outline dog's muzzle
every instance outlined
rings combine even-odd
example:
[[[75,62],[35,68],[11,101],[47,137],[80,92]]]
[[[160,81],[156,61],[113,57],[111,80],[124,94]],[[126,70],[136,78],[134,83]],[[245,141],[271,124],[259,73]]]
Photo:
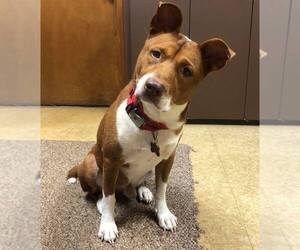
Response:
[[[158,105],[162,96],[166,93],[166,91],[165,87],[156,80],[154,78],[150,77],[151,78],[148,78],[144,85],[144,87],[141,94],[142,99],[143,99],[156,105]]]

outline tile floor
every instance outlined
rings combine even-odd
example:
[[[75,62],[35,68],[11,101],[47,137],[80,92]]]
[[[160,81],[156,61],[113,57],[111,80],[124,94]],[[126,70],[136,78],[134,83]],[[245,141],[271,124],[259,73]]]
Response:
[[[283,226],[278,227],[278,236],[282,239],[269,246],[269,239],[263,248],[260,244],[260,230],[267,231],[267,237],[275,237],[269,231],[274,233],[277,225],[274,221],[274,216],[271,211],[265,218],[270,218],[264,227],[260,229],[260,200],[265,205],[263,211],[268,211],[267,207],[273,207],[272,202],[264,195],[259,196],[260,185],[259,181],[260,141],[260,128],[255,126],[207,125],[186,125],[181,143],[189,144],[192,148],[191,157],[195,187],[195,196],[199,209],[198,220],[202,230],[199,240],[199,244],[209,249],[296,249],[291,242],[285,235]],[[94,140],[99,122],[105,111],[105,108],[55,107],[33,108],[1,107],[0,112],[0,139],[37,139],[40,130],[41,139],[58,140],[72,140],[81,141]],[[38,122],[41,118],[41,126]]]

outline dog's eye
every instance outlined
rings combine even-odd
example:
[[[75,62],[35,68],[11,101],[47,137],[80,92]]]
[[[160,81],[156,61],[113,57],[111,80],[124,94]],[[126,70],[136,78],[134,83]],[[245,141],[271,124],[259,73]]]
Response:
[[[193,75],[193,71],[189,68],[191,67],[185,66],[183,66],[179,68],[179,72],[185,77],[191,77]]]
[[[160,59],[161,55],[161,52],[158,50],[151,50],[151,52],[150,52],[152,57],[156,59]]]

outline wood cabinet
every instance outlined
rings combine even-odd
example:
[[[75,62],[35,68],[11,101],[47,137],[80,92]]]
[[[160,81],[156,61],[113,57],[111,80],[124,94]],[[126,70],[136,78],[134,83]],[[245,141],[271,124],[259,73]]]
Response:
[[[223,1],[215,0],[192,0],[191,6],[190,35],[191,39],[197,41],[201,42],[214,37],[219,37],[226,41],[232,48],[236,52],[236,56],[221,70],[213,73],[209,75],[201,82],[193,99],[189,114],[189,119],[227,119],[232,120],[236,119],[241,120],[245,119],[245,106],[246,98],[248,61],[250,52],[249,47],[250,36],[251,32],[252,0],[242,0],[244,1],[230,0]]]

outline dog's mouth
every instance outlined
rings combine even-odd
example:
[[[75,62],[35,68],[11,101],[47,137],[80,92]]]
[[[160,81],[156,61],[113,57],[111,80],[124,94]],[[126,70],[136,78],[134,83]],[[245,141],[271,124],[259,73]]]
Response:
[[[170,110],[170,102],[168,97],[164,96],[154,96],[146,92],[143,92],[139,94],[138,93],[137,97],[139,101],[143,104],[143,103],[148,106],[152,107],[161,112],[166,112]]]
[[[143,91],[143,92],[137,95],[137,97],[141,102],[145,102],[149,103],[153,105],[158,109],[160,109],[160,101],[161,97],[160,96],[156,96],[151,94],[146,91]]]

